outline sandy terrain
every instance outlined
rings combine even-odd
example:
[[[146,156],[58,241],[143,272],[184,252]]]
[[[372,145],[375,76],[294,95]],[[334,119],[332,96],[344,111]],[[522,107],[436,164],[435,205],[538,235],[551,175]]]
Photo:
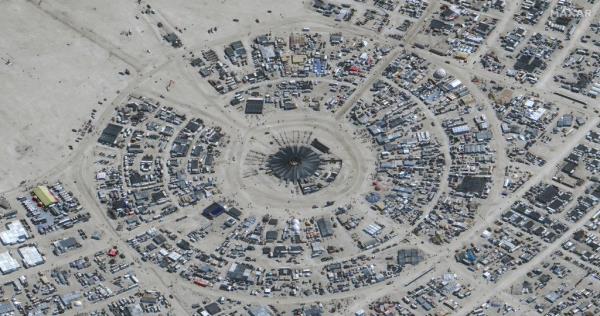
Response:
[[[68,27],[48,16],[31,4],[20,1],[2,1],[0,7],[6,16],[0,20],[0,26],[6,33],[14,35],[0,37],[0,54],[3,59],[0,72],[3,83],[0,87],[0,135],[4,141],[0,153],[3,162],[0,168],[0,192],[13,188],[23,180],[32,179],[48,171],[58,162],[65,158],[69,153],[68,145],[77,145],[73,140],[77,137],[70,129],[79,129],[90,117],[92,109],[103,110],[103,106],[97,103],[105,98],[109,100],[115,97],[116,91],[125,86],[129,77],[117,75],[128,66],[104,49],[86,39]]]
[[[424,273],[426,279],[452,269],[474,287],[473,295],[463,301],[457,314],[464,315],[497,294],[508,300],[513,299],[505,293],[514,282],[523,278],[527,271],[544,261],[590,219],[595,211],[589,213],[525,265],[509,272],[497,284],[488,283],[480,275],[452,259],[455,252],[480,239],[482,231],[493,225],[509,207],[539,182],[551,182],[557,167],[600,121],[594,107],[570,109],[576,105],[551,94],[549,79],[576,42],[571,42],[559,53],[537,85],[523,88],[503,75],[484,72],[474,62],[513,26],[510,17],[520,7],[512,3],[491,36],[467,64],[412,47],[415,37],[439,4],[431,5],[424,17],[408,31],[404,46],[366,28],[334,21],[309,10],[310,1],[156,0],[143,1],[41,0],[0,0],[0,27],[8,36],[0,37],[0,136],[4,140],[0,152],[0,193],[6,192],[13,203],[19,194],[28,194],[26,187],[38,182],[63,180],[93,215],[86,229],[100,229],[106,236],[105,242],[119,246],[128,257],[137,259],[134,269],[144,278],[143,283],[173,295],[176,315],[192,312],[190,302],[227,295],[246,304],[276,304],[284,310],[315,302],[315,296],[265,297],[242,291],[226,292],[209,287],[199,287],[155,265],[143,263],[126,241],[147,229],[164,226],[183,235],[214,222],[210,235],[199,247],[211,254],[225,238],[224,218],[212,221],[201,216],[201,209],[216,200],[233,199],[246,215],[258,217],[270,213],[283,222],[292,218],[330,216],[340,204],[352,204],[365,219],[355,231],[336,229],[336,235],[325,242],[346,247],[333,260],[340,262],[364,255],[381,265],[395,258],[399,246],[419,247],[427,256],[424,262],[385,282],[320,297],[325,301],[340,301],[347,305],[339,315],[350,315],[385,295],[398,296],[415,277]],[[357,101],[367,96],[386,68],[404,50],[421,55],[436,69],[443,68],[464,84],[489,120],[494,137],[489,143],[495,160],[490,198],[485,200],[468,231],[442,246],[431,243],[426,236],[413,235],[414,223],[396,222],[373,208],[364,198],[373,188],[372,180],[378,147],[368,141],[367,132],[349,124],[348,115]],[[189,207],[183,207],[177,215],[142,224],[131,231],[117,230],[123,219],[111,220],[97,197],[95,176],[100,167],[98,151],[114,153],[118,162],[126,150],[100,146],[96,141],[101,129],[112,119],[115,106],[123,105],[130,94],[149,97],[191,118],[200,118],[210,125],[221,127],[229,142],[217,159],[214,177],[220,192],[216,196]],[[228,106],[234,92],[219,95],[189,62],[192,55],[211,47],[223,59],[223,47],[233,41],[241,40],[247,48],[256,35],[274,30],[282,34],[300,31],[304,26],[325,33],[339,31],[366,36],[374,43],[389,43],[393,49],[371,71],[334,113],[303,108],[287,112],[274,107],[261,116],[246,116],[241,105]],[[487,95],[473,79],[474,75],[500,83],[520,94],[534,92],[555,103],[561,115],[572,112],[587,119],[586,123],[569,135],[538,144],[531,150],[548,161],[544,167],[527,169],[533,174],[513,195],[502,196],[505,167],[511,164],[506,154],[507,143],[500,128],[501,124]],[[248,176],[247,158],[252,149],[269,152],[273,135],[293,131],[310,131],[343,160],[343,167],[333,184],[311,195],[301,195],[269,175]],[[414,102],[424,114],[426,125],[442,147],[445,164],[441,164],[439,190],[426,206],[420,220],[425,219],[441,197],[447,198],[452,161],[447,133],[442,126],[444,114],[436,116],[424,102]],[[387,230],[396,232],[376,250],[359,249],[354,238],[366,224],[382,222]],[[288,264],[298,269],[309,268],[317,275],[329,262],[309,257],[308,251],[299,263]],[[184,48],[174,49],[162,38],[166,32],[178,33]],[[280,263],[266,256],[258,256],[257,262],[265,269],[281,267]],[[87,241],[84,253],[94,251],[105,243]],[[583,35],[592,20],[586,20],[576,32],[576,37]],[[391,13],[393,23],[399,24],[405,17],[397,12]],[[370,2],[355,4],[360,12],[373,7]],[[71,256],[50,264],[66,264],[79,253],[73,252]],[[23,273],[33,274],[50,266],[44,265]],[[334,207],[321,207],[331,199],[337,201]],[[382,79],[393,87],[404,90],[390,79]],[[39,243],[42,248],[50,249],[49,239]],[[62,231],[50,237],[61,238],[70,234]],[[581,187],[571,192],[579,196],[586,189]],[[180,223],[175,217],[184,215],[188,220]],[[272,85],[277,81],[264,81],[257,85]],[[20,218],[24,218],[24,210],[17,205]],[[3,283],[16,275],[1,276]],[[211,27],[219,27],[217,32],[207,33]],[[600,5],[594,5],[594,15],[600,10]],[[168,149],[162,157],[168,159]]]

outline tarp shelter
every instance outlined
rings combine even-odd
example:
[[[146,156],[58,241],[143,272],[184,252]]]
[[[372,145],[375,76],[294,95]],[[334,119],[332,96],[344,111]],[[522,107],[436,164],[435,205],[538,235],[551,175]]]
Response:
[[[99,143],[110,146],[114,146],[116,143],[119,135],[123,129],[123,126],[118,125],[110,123],[106,126],[106,127],[102,132],[98,140]]]
[[[19,269],[20,267],[19,263],[13,258],[12,257],[8,251],[1,253],[0,254],[0,272],[3,274],[7,274],[15,271]]]
[[[28,268],[36,266],[44,263],[44,259],[35,246],[27,246],[18,249],[19,253],[23,259],[24,266]]]
[[[322,237],[328,237],[333,236],[334,233],[333,226],[330,220],[326,218],[323,217],[318,220],[317,221],[317,225],[319,230]]]
[[[330,150],[329,147],[324,144],[317,139],[315,138],[310,144],[318,150],[324,153],[329,153]]]
[[[46,207],[47,207],[58,202],[58,200],[52,194],[46,186],[39,186],[33,189],[33,193],[42,204]]]
[[[6,225],[8,230],[0,232],[0,241],[5,245],[10,245],[24,242],[26,240],[30,237],[29,236],[25,228],[20,221],[14,221]]]
[[[202,214],[206,217],[210,219],[213,219],[221,215],[225,212],[225,208],[219,204],[217,203],[213,203],[204,209]]]
[[[245,114],[263,114],[264,100],[263,98],[248,98],[246,102]]]

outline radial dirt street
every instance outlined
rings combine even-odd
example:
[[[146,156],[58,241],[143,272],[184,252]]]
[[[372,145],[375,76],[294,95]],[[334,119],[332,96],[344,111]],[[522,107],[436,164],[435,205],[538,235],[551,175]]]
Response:
[[[254,0],[104,0],[0,0],[3,35],[0,40],[0,138],[0,315],[160,315],[239,316],[539,315],[600,316],[600,66],[600,0]]]

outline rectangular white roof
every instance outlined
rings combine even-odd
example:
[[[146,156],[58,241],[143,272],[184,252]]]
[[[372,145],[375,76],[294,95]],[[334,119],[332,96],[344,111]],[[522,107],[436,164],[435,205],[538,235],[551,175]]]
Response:
[[[1,242],[5,245],[10,245],[23,242],[29,238],[29,236],[26,230],[19,220],[9,223],[7,225],[8,230],[0,232],[0,238]]]
[[[45,262],[42,256],[39,252],[35,246],[27,246],[18,249],[19,253],[23,259],[24,264],[27,268],[39,265],[44,263]]]
[[[7,274],[15,271],[20,268],[20,264],[13,258],[12,257],[8,251],[1,253],[0,254],[0,272],[2,272],[2,274]]]
[[[458,79],[456,79],[454,80],[449,83],[450,87],[455,88],[456,88],[462,84],[462,82]]]

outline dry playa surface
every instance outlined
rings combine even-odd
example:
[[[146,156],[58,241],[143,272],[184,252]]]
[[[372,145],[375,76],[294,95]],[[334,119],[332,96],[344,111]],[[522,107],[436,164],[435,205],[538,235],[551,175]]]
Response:
[[[0,190],[3,191],[15,188],[22,180],[32,180],[41,174],[45,174],[69,155],[68,145],[74,145],[76,136],[71,129],[80,129],[89,119],[93,109],[104,111],[107,103],[103,99],[112,100],[119,90],[127,85],[127,78],[115,75],[118,71],[123,71],[127,65],[104,49],[38,9],[35,5],[21,1],[3,1],[0,6],[5,15],[0,22],[2,28],[12,35],[2,37],[0,41],[3,63],[1,93],[1,134],[4,144],[0,150],[2,158]]]
[[[506,1],[195,0],[2,0],[0,4],[0,121],[0,295],[0,314],[137,315],[479,315],[600,315],[600,105],[593,92],[600,88],[598,44],[585,34],[600,29],[599,1],[539,0],[548,7],[533,24],[522,24],[531,0]],[[520,58],[523,48],[542,49],[552,41],[529,42],[535,33],[565,41],[543,60]],[[528,31],[512,54],[496,45],[518,26]],[[555,19],[552,9],[565,3],[590,13],[577,18]],[[580,90],[559,81],[557,74],[575,77],[574,68],[587,71]],[[301,146],[304,154],[273,161],[277,153]],[[30,266],[22,248],[40,252],[40,262]],[[586,61],[575,67],[561,67],[566,58]],[[564,21],[572,30],[568,35],[550,21]],[[282,170],[305,170],[292,179],[281,174]]]

